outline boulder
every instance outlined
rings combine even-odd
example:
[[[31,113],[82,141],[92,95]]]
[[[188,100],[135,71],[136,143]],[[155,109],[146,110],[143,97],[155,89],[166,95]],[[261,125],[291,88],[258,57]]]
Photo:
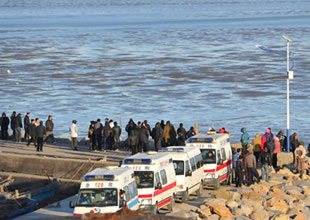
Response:
[[[215,194],[216,198],[220,198],[226,200],[232,200],[233,198],[233,192],[229,191],[225,191],[219,190],[218,191],[214,191],[214,196]]]
[[[253,189],[253,192],[256,192],[260,194],[267,194],[270,189],[270,184],[269,186],[265,184],[264,185],[262,184],[259,185],[255,184],[256,185],[252,185],[249,187]]]
[[[230,217],[224,216],[223,218],[222,216],[220,220],[232,220],[232,217]]]
[[[307,220],[307,219],[304,215],[300,214],[298,214],[292,219],[297,220]]]
[[[214,214],[210,216],[206,219],[209,220],[220,220],[220,216],[219,216],[215,214]]]
[[[240,205],[235,201],[231,200],[226,202],[226,206],[231,210],[232,210],[238,207]]]
[[[281,152],[277,154],[277,165],[280,167],[284,166],[282,165],[287,165],[293,163],[293,153]]]
[[[250,216],[252,214],[253,210],[253,208],[251,206],[247,205],[242,205],[241,208],[239,208],[235,209],[235,215],[241,215]]]
[[[250,216],[251,219],[254,220],[260,220],[269,219],[269,215],[267,211],[263,210],[258,210],[260,211],[255,210]]]
[[[183,210],[176,212],[172,213],[168,213],[167,216],[171,216],[181,218],[189,219],[193,220],[197,220],[200,219],[199,216],[200,215],[196,213],[191,211],[184,211]]]
[[[270,210],[275,211],[282,212],[280,213],[286,214],[288,210],[289,207],[288,207],[286,202],[283,200],[276,199],[272,199],[268,201],[266,201],[266,207],[270,207]]]
[[[233,192],[233,195],[232,200],[238,202],[240,201],[241,197],[241,195],[237,192]]]
[[[273,217],[272,220],[289,220],[289,216],[287,215],[280,215]]]
[[[305,206],[305,203],[301,200],[297,201],[293,201],[290,205],[289,203],[289,208],[293,208],[298,210],[298,211],[302,212]]]
[[[212,213],[219,215],[221,217],[225,217],[223,216],[231,217],[232,219],[232,214],[228,208],[224,205],[225,206],[221,205],[210,205],[210,209]]]
[[[204,201],[203,203],[208,206],[217,205],[225,206],[226,204],[226,200],[225,200],[221,198],[210,198],[212,199],[208,199],[204,200]]]
[[[197,213],[200,215],[198,216],[204,219],[213,214],[211,212],[210,210],[206,205],[205,207],[199,208],[196,210],[196,214]]]
[[[253,191],[254,192],[250,192],[242,193],[242,198],[244,199],[251,200],[260,201],[263,199],[261,198],[262,194],[261,193]]]
[[[252,220],[250,218],[245,216],[239,215],[238,216],[234,216],[234,219],[237,220]]]
[[[286,193],[292,197],[298,199],[303,199],[304,197],[304,195],[299,191],[295,189],[288,189],[290,190],[286,190]]]

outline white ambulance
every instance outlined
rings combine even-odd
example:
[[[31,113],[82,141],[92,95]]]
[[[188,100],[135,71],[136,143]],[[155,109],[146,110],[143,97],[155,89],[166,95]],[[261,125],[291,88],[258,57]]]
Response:
[[[232,152],[228,134],[221,134],[213,132],[208,132],[210,133],[204,134],[200,133],[186,140],[186,146],[193,147],[199,147],[202,155],[204,166],[204,185],[208,187],[212,187],[213,188],[218,189],[221,183],[225,182],[230,185],[232,170]]]
[[[168,209],[169,212],[171,212],[175,204],[175,197],[177,189],[176,186],[176,177],[174,169],[173,162],[171,155],[167,153],[158,152],[149,152],[145,153],[139,153],[132,156],[123,160],[122,167],[129,167],[133,168],[137,184],[140,204],[140,209],[150,213],[156,214],[158,210],[164,207]]]
[[[139,207],[138,194],[137,187],[132,168],[119,167],[113,166],[114,167],[98,168],[92,171],[84,176],[81,184],[76,203],[70,202],[70,207],[74,209],[74,215],[81,215],[93,211],[96,213],[113,213],[124,207],[127,203],[128,208],[136,211]],[[125,190],[125,199],[123,196]]]
[[[176,173],[177,189],[176,198],[181,200],[185,203],[188,202],[190,194],[195,193],[199,197],[202,195],[203,191],[204,170],[203,166],[203,162],[201,154],[200,149],[196,147],[173,147],[162,148],[158,151],[163,152],[169,152],[173,159],[174,168]]]

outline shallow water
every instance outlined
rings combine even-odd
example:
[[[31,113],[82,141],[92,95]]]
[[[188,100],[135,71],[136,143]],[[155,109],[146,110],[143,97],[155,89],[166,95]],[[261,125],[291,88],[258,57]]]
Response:
[[[39,117],[45,120],[50,113],[54,116],[56,136],[68,135],[68,129],[73,119],[77,120],[81,136],[86,134],[89,120],[108,117],[122,122],[123,128],[130,117],[137,121],[147,119],[151,125],[162,119],[171,121],[177,126],[182,121],[188,129],[195,122],[199,122],[202,131],[211,126],[216,128],[225,127],[231,132],[233,141],[239,141],[241,127],[246,127],[253,138],[256,132],[263,133],[268,126],[275,132],[286,127],[286,58],[257,49],[255,45],[260,44],[275,50],[285,52],[286,42],[280,35],[285,34],[295,40],[291,45],[294,62],[295,79],[291,81],[291,129],[298,132],[304,141],[309,142],[309,104],[308,99],[310,90],[308,73],[309,65],[310,1],[268,0],[161,0],[157,1],[143,0],[123,0],[119,1],[105,0],[55,0],[8,1],[2,0],[0,4],[0,110],[10,115],[13,110],[23,113],[30,111],[33,117]],[[8,74],[8,68],[12,73]]]

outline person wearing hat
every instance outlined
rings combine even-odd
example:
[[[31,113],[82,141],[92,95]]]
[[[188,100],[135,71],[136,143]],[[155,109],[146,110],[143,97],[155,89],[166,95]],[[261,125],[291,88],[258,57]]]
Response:
[[[127,204],[125,198],[126,193],[125,190],[120,189],[119,195],[120,193],[120,198],[119,207],[122,208],[127,206]]]
[[[297,170],[300,175],[300,178],[302,178],[304,172],[305,166],[305,161],[306,151],[304,147],[304,142],[300,141],[302,142],[299,142],[299,146],[295,149],[295,158],[296,156],[295,161],[296,162],[295,165]]]
[[[78,121],[74,120],[73,119],[72,124],[70,128],[71,138],[72,144],[72,148],[73,150],[77,150],[77,141],[78,133],[77,124],[76,126],[77,122]]]

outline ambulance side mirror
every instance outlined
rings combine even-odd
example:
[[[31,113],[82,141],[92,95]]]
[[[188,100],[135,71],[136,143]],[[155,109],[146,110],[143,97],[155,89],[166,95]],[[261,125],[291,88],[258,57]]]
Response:
[[[70,201],[69,203],[69,207],[72,208],[76,207],[75,206],[73,201]]]
[[[186,176],[192,176],[192,171],[190,170],[188,170]]]

